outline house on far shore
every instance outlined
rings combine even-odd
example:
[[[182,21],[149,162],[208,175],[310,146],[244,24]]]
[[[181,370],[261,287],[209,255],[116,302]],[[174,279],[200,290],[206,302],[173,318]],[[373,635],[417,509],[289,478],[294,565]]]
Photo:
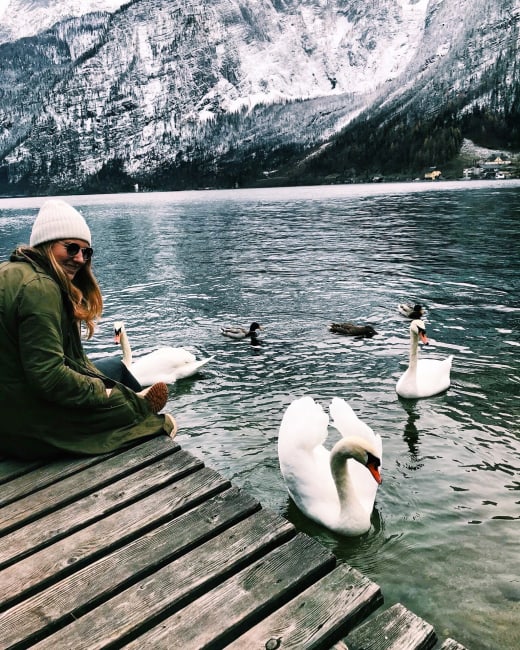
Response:
[[[425,173],[424,178],[432,180],[432,181],[437,180],[442,176],[442,172],[439,170],[435,169],[435,170]]]
[[[463,171],[463,177],[467,179],[473,178],[490,179],[505,179],[513,177],[513,169],[511,160],[496,156],[494,159],[480,160],[472,167],[465,168]]]
[[[485,170],[489,170],[496,171],[504,169],[504,167],[510,166],[512,161],[508,159],[504,159],[500,156],[497,156],[495,159],[486,161],[480,161],[481,167]]]
[[[464,168],[463,171],[463,178],[466,179],[471,179],[480,178],[482,174],[482,168],[478,166],[474,166],[472,167]]]

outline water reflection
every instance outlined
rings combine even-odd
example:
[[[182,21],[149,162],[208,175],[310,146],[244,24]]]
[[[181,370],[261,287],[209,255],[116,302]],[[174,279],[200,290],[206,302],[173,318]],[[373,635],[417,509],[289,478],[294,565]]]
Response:
[[[297,507],[289,497],[282,514],[295,525],[297,529],[316,538],[342,561],[346,562],[370,575],[377,565],[377,549],[386,544],[384,525],[383,519],[376,505],[371,516],[372,528],[363,535],[351,537],[345,537],[325,528],[308,518]]]
[[[419,438],[419,431],[414,423],[420,419],[420,415],[416,412],[414,407],[411,407],[408,411],[408,417],[404,429],[403,438],[407,444],[410,452],[411,458],[416,463],[418,459],[419,444],[418,446]]]

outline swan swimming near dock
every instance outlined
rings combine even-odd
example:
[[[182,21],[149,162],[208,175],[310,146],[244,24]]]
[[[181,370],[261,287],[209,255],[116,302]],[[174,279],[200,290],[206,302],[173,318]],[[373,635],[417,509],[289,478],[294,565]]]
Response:
[[[343,435],[330,451],[323,446],[328,434],[329,415],[311,397],[305,396],[292,402],[284,414],[279,432],[278,445],[278,455],[281,472],[289,494],[299,509],[312,520],[340,534],[351,536],[363,534],[371,528],[371,518],[378,486],[381,482],[382,441],[380,436],[358,418],[352,409],[343,399],[333,398],[329,408],[334,427]]]
[[[114,336],[115,342],[121,345],[123,356],[123,362],[132,374],[143,387],[147,387],[159,382],[171,384],[180,379],[192,376],[210,361],[214,359],[214,356],[199,360],[189,351],[181,347],[162,347],[133,360],[132,351],[123,321],[116,321],[114,325]]]

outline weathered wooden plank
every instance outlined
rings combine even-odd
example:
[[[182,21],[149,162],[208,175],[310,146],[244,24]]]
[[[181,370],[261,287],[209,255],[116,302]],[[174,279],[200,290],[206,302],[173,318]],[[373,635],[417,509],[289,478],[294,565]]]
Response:
[[[2,457],[0,457],[0,485],[32,471],[44,465],[44,461],[18,461]]]
[[[433,627],[428,623],[398,603],[358,627],[348,634],[345,641],[349,650],[429,650],[435,646],[437,639]]]
[[[103,462],[87,468],[78,475],[71,476],[2,508],[0,512],[0,533],[4,534],[15,528],[35,519],[48,512],[72,502],[91,492],[111,483],[164,456],[172,453],[179,447],[169,438],[165,436],[145,442],[141,445],[130,449],[120,454],[106,458]]]
[[[130,542],[137,536],[174,518],[184,511],[197,505],[229,487],[229,482],[213,470],[204,468],[179,480],[174,486],[170,485],[115,513],[102,519],[0,571],[0,592],[2,600],[0,611],[6,609],[22,598],[63,578],[96,559]],[[209,505],[195,511],[202,520],[200,526],[212,521],[214,535],[224,513],[219,510],[231,499],[236,499],[236,488],[210,500]],[[251,508],[257,509],[261,506],[251,498],[241,497],[236,506],[236,521],[240,518],[244,505],[251,503]],[[215,512],[211,514],[211,507],[215,507]],[[197,525],[193,523],[193,529],[197,531]]]
[[[2,486],[0,496],[0,506],[4,506],[8,504],[31,494],[50,485],[79,472],[93,465],[103,462],[106,457],[87,457],[79,459],[56,461],[50,464],[39,467],[33,471],[21,475]]]
[[[210,590],[217,584],[252,560],[268,552],[275,546],[294,534],[294,528],[289,522],[262,509],[250,517],[167,565],[152,575],[132,586],[33,647],[38,648],[69,648],[92,650],[103,647],[146,625],[150,621],[184,605]],[[297,552],[298,548],[291,546],[291,540],[284,556],[294,572],[295,564],[312,563],[310,558],[291,556],[291,550]],[[283,589],[287,579],[282,578],[278,589]],[[212,621],[204,621],[204,626],[210,626]],[[262,559],[259,563],[266,562],[270,565],[269,560]],[[275,577],[271,574],[270,578],[274,583]],[[251,580],[255,581],[255,577],[251,574]]]
[[[136,472],[66,506],[16,530],[9,535],[9,544],[0,544],[0,568],[40,549],[111,513],[121,509],[125,506],[156,491],[162,487],[171,484],[188,473],[203,468],[203,462],[182,450],[172,455],[167,456],[152,465],[147,465]]]
[[[383,598],[379,586],[348,565],[342,563],[330,573],[278,610],[259,623],[226,647],[229,650],[263,650],[270,647],[284,649],[290,648],[312,650],[319,648],[326,648],[339,639],[382,604]]]
[[[161,649],[184,649],[223,648],[243,632],[300,592],[324,576],[334,567],[335,559],[325,548],[311,538],[300,534],[292,540],[227,580],[217,588],[213,589],[123,647],[134,650],[146,648]]]
[[[441,650],[466,650],[465,646],[464,646],[458,642],[450,638],[447,638],[442,645],[440,649]]]
[[[107,556],[100,559],[54,585],[27,599],[0,615],[0,639],[3,648],[22,642],[26,644],[57,627],[61,623],[71,621],[79,612],[83,613],[129,585],[156,571],[162,566],[237,523],[242,518],[252,515],[259,507],[258,502],[250,497],[244,496],[236,487],[210,499],[202,505],[151,531]],[[214,472],[215,478],[224,479]]]

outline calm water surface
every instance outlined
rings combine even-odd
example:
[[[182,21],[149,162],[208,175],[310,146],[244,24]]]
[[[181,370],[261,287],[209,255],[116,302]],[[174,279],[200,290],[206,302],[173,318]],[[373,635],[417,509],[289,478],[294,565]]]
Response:
[[[380,584],[388,607],[399,601],[434,625],[439,637],[452,636],[474,650],[520,648],[520,428],[518,423],[520,384],[520,184],[515,182],[461,183],[347,186],[70,197],[90,223],[95,249],[95,268],[106,299],[104,318],[87,350],[92,358],[119,354],[112,342],[112,321],[124,319],[135,352],[147,352],[160,345],[186,346],[200,356],[217,355],[200,376],[172,386],[168,408],[178,418],[180,444],[331,549],[339,557]],[[307,393],[326,406],[334,395],[347,399],[361,418],[384,438],[383,482],[378,491],[372,531],[359,538],[342,538],[308,521],[290,504],[277,464],[277,432],[284,411],[290,401]],[[451,388],[443,395],[421,400],[401,400],[395,393],[396,381],[407,365],[409,322],[397,313],[397,304],[404,300],[424,303],[431,345],[420,353],[432,359],[454,354]],[[0,199],[0,257],[4,260],[15,244],[29,240],[31,224],[42,199]],[[264,346],[258,351],[244,342],[225,339],[218,331],[222,324],[248,324],[254,319],[265,325]],[[326,325],[334,319],[373,324],[379,335],[365,341],[331,335]]]

